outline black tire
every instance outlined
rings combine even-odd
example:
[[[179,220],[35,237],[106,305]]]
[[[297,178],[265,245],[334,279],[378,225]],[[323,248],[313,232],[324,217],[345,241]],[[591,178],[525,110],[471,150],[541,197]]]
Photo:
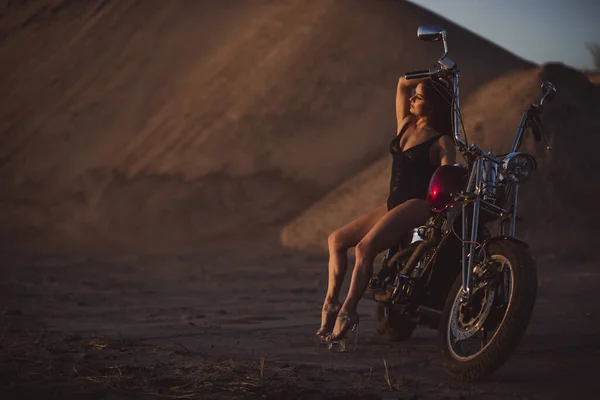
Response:
[[[524,335],[530,320],[535,303],[537,288],[537,273],[534,261],[529,250],[524,244],[509,240],[493,241],[487,248],[489,254],[503,256],[511,263],[513,274],[512,293],[508,308],[503,318],[497,321],[502,324],[482,352],[472,359],[468,360],[460,360],[453,355],[449,348],[449,323],[454,302],[461,287],[461,276],[459,275],[448,295],[441,318],[438,337],[444,369],[452,377],[458,380],[468,381],[477,380],[490,375],[505,363]]]
[[[378,303],[376,307],[375,318],[376,329],[379,337],[385,341],[394,342],[398,342],[408,340],[414,331],[417,325],[410,317],[393,310],[391,307]]]

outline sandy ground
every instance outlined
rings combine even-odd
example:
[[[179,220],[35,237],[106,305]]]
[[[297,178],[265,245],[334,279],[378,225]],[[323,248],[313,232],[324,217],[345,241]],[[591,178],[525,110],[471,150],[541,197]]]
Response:
[[[360,308],[362,318],[359,349],[354,353],[335,354],[315,344],[313,337],[319,321],[319,309],[326,283],[326,259],[280,251],[277,256],[249,255],[231,248],[210,253],[173,256],[96,256],[8,257],[1,269],[2,316],[0,322],[0,386],[5,398],[207,398],[275,398],[304,399],[316,398],[431,399],[563,399],[566,395],[587,398],[598,389],[600,346],[597,339],[600,332],[599,273],[595,265],[539,260],[540,289],[533,320],[521,345],[501,370],[485,382],[463,383],[450,380],[442,371],[434,331],[420,327],[409,342],[390,344],[376,338],[373,321],[373,302],[363,301]]]

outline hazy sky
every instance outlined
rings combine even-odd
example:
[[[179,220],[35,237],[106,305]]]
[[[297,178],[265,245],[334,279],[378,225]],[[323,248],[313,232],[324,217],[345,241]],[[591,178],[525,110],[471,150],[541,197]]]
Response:
[[[414,3],[431,10],[505,48],[523,58],[538,63],[553,61],[559,61],[577,68],[593,68],[592,56],[586,46],[588,42],[600,43],[600,0],[410,0]],[[450,52],[453,39],[449,38]]]

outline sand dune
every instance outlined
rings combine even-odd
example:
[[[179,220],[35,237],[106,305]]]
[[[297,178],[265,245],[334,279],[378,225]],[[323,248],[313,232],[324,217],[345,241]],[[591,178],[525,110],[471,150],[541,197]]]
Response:
[[[546,106],[543,121],[553,149],[548,152],[541,143],[534,142],[531,133],[527,133],[521,150],[535,155],[538,161],[538,170],[533,180],[522,186],[520,201],[520,215],[524,220],[519,226],[519,235],[529,241],[539,251],[568,252],[572,250],[589,252],[588,244],[592,237],[596,237],[600,214],[595,209],[593,202],[600,194],[600,189],[596,183],[600,162],[594,153],[600,144],[600,116],[600,88],[596,86],[582,73],[559,64],[549,64],[541,67],[507,74],[483,86],[472,94],[462,108],[468,140],[477,142],[482,148],[501,154],[510,149],[521,114],[530,103],[539,101],[540,95],[540,83],[549,78],[557,87],[556,100]],[[327,235],[338,227],[376,206],[384,203],[387,197],[391,158],[388,154],[360,174],[349,179],[283,228],[281,235],[282,243],[294,248],[321,251],[326,249]]]
[[[409,3],[394,1],[271,1],[167,2],[38,0],[5,3],[0,18],[0,84],[3,90],[0,111],[0,222],[3,247],[34,246],[47,251],[124,248],[145,251],[192,249],[223,237],[255,238],[279,228],[322,196],[381,157],[395,128],[393,109],[395,82],[401,73],[430,66],[441,51],[439,44],[421,43],[414,34],[420,23],[440,23],[449,31],[452,55],[468,76],[463,87],[465,95],[504,72],[526,68],[529,64],[483,39]]]

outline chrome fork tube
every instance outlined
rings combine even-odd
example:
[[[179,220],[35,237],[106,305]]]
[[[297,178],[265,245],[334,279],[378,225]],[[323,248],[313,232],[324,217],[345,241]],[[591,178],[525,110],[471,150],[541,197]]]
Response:
[[[466,273],[467,259],[467,253],[468,249],[466,240],[468,235],[468,230],[467,226],[468,222],[467,213],[467,202],[465,201],[462,206],[462,264],[461,262],[462,270],[462,290],[463,298],[468,292],[468,274]]]
[[[473,219],[472,223],[471,240],[469,251],[468,263],[467,272],[467,283],[466,287],[467,291],[467,297],[471,295],[472,278],[472,274],[474,266],[476,245],[477,235],[478,237],[478,231],[479,215],[481,199],[479,192],[474,200]]]
[[[510,231],[510,236],[515,237],[516,233],[516,226],[517,210],[518,194],[518,190],[519,186],[516,182],[514,185],[514,193],[513,206]]]
[[[476,241],[478,234],[478,224],[481,199],[482,174],[483,162],[483,158],[479,157],[473,168],[473,172],[469,181],[468,192],[472,191],[475,195],[473,206],[472,221],[469,244],[467,246],[467,239],[469,235],[467,231],[467,226],[468,222],[467,215],[467,202],[463,203],[463,207],[462,212],[463,216],[462,227],[462,296],[463,300],[468,300],[471,294],[472,278],[472,274],[475,255]],[[472,183],[475,183],[474,188]],[[468,250],[468,258],[467,255],[467,248]]]
[[[467,240],[468,234],[467,201],[464,201],[462,207],[462,234],[461,238],[462,250],[462,258],[461,262],[462,270],[462,282],[463,294],[466,289],[468,278],[466,272],[467,259],[468,247]],[[475,190],[476,181],[477,177],[478,166],[481,160],[479,159],[473,166],[470,174],[468,183],[465,189],[465,193],[473,193]]]

